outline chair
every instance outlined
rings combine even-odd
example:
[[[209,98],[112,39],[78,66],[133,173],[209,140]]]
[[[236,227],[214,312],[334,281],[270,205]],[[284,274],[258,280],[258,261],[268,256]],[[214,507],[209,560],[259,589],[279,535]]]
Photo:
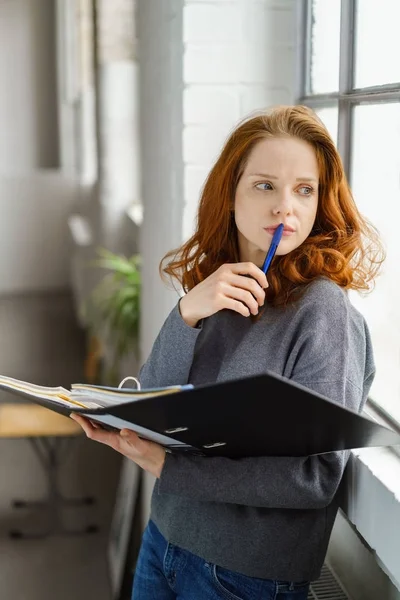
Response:
[[[76,507],[94,504],[95,500],[92,496],[77,498],[66,498],[61,495],[58,485],[58,470],[72,442],[82,434],[82,430],[78,424],[71,419],[63,416],[39,405],[22,403],[2,403],[0,407],[0,438],[19,438],[28,440],[44,469],[46,474],[48,485],[48,495],[43,501],[14,500],[12,504],[15,509],[34,508],[48,510],[48,525],[44,531],[32,532],[26,532],[16,529],[9,532],[11,538],[38,538],[56,534],[63,535],[78,535],[97,532],[99,528],[94,524],[81,529],[66,529],[62,523],[61,509],[67,506]]]

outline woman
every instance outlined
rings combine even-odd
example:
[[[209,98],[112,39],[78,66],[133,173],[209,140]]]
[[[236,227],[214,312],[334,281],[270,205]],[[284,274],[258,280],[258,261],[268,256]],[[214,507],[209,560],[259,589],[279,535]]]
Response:
[[[368,290],[382,262],[382,251],[375,231],[358,212],[347,183],[339,155],[326,129],[310,109],[299,107],[280,107],[243,121],[230,136],[206,182],[200,202],[196,232],[187,243],[164,258],[164,273],[179,280],[186,292],[167,319],[139,376],[143,387],[191,383],[196,385],[255,375],[268,370],[298,382],[344,406],[361,412],[375,373],[370,337],[365,320],[350,303],[346,290]],[[165,453],[161,446],[138,438],[133,432],[106,433],[75,415],[89,437],[113,447],[156,477],[150,521],[145,531],[135,574],[133,599],[243,599],[306,600],[310,581],[319,577],[338,506],[338,491],[349,452],[334,452],[311,457],[209,458]],[[282,222],[285,230],[267,278],[261,270],[274,230]]]

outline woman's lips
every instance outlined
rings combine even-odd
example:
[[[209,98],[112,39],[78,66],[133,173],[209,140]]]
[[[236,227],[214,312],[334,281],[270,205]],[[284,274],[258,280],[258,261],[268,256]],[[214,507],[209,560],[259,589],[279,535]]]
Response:
[[[284,229],[282,234],[283,238],[284,236],[287,237],[292,235],[296,232],[295,231],[287,229]],[[268,232],[271,235],[273,235],[276,229],[276,227],[272,227],[268,228],[264,228],[264,230]]]

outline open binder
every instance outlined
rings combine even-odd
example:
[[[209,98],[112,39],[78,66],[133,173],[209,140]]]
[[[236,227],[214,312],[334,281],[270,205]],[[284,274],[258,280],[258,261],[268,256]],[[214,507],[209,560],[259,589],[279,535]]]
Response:
[[[192,385],[147,389],[116,388],[81,384],[73,384],[70,391],[65,388],[48,388],[0,376],[0,388],[25,397],[61,414],[79,413],[107,428],[127,428],[137,432],[141,437],[160,443],[171,451],[236,458],[254,456],[305,456],[353,448],[400,445],[400,434],[332,401],[308,388],[273,373],[260,375],[224,382],[193,387]]]

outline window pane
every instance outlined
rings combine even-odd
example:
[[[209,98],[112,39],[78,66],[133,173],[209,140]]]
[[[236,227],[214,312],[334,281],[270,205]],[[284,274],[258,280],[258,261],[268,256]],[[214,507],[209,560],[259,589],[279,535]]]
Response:
[[[353,302],[365,316],[371,331],[377,369],[377,374],[371,392],[371,397],[380,404],[400,422],[400,304],[398,294],[398,287],[400,279],[400,246],[399,242],[400,212],[400,103],[390,104],[366,105],[356,107],[354,117],[352,187],[355,199],[360,210],[378,229],[386,247],[387,257],[382,269],[382,274],[377,280],[375,290],[363,299],[359,294],[352,294]]]
[[[311,93],[325,93],[338,91],[339,87],[340,31],[340,12],[341,0],[313,0],[312,5],[311,42]]]
[[[337,145],[338,127],[338,110],[337,105],[333,107],[327,107],[323,108],[315,109],[316,114],[317,114],[327,128],[336,146]]]
[[[355,71],[355,87],[361,87],[379,85],[400,82],[400,38],[399,34],[400,12],[400,0],[385,0],[383,5],[375,0],[361,0],[357,1],[356,26]]]

